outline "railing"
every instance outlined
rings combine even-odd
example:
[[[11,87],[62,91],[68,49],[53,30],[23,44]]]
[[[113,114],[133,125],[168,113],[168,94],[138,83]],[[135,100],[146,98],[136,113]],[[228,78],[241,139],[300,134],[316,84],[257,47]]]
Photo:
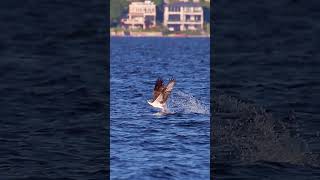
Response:
[[[125,19],[121,21],[124,23],[129,24],[144,24],[144,20],[130,19]]]
[[[187,13],[191,13],[198,14],[203,12],[201,11],[195,11],[185,10],[182,12]]]
[[[183,24],[188,23],[195,24],[199,24],[203,23],[199,20],[200,21],[169,21],[168,19],[167,23],[172,24]]]
[[[183,22],[201,22],[201,20],[186,20]]]

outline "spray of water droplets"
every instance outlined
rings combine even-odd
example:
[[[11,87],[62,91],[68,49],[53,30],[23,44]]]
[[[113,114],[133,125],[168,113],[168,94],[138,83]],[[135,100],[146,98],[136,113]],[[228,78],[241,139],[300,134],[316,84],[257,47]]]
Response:
[[[209,115],[210,113],[210,106],[203,101],[200,100],[190,94],[180,91],[175,91],[175,93],[170,97],[168,105],[169,110],[173,112],[191,113],[204,114]]]

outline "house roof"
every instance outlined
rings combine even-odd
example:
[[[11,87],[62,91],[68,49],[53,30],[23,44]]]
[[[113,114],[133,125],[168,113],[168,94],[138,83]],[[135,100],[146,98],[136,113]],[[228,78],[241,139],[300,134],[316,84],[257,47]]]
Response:
[[[200,3],[190,2],[173,2],[175,3],[167,4],[168,7],[201,7]]]

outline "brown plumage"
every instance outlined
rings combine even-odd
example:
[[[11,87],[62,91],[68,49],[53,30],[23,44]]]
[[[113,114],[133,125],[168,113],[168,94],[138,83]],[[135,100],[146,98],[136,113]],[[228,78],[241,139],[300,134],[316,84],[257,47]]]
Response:
[[[175,79],[170,79],[170,80],[167,86],[164,86],[163,81],[161,78],[158,78],[155,85],[153,93],[153,98],[152,102],[153,102],[158,98],[159,98],[159,102],[162,104],[166,102],[175,84]]]

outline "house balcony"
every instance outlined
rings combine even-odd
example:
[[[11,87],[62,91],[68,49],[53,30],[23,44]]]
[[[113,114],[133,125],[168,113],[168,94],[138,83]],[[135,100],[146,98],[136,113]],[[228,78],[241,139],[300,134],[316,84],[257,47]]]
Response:
[[[199,20],[186,20],[182,22],[187,23],[192,23],[190,24],[195,23],[201,23],[203,21]]]
[[[203,12],[202,11],[200,12],[184,11],[183,10],[183,14],[188,15],[203,15]]]
[[[188,20],[190,21],[167,21],[167,24],[188,24],[193,25],[198,24],[202,24],[202,21],[192,21]]]
[[[145,23],[143,18],[138,18],[140,19],[137,18],[135,19],[124,19],[123,18],[122,23],[127,24],[144,24]]]

